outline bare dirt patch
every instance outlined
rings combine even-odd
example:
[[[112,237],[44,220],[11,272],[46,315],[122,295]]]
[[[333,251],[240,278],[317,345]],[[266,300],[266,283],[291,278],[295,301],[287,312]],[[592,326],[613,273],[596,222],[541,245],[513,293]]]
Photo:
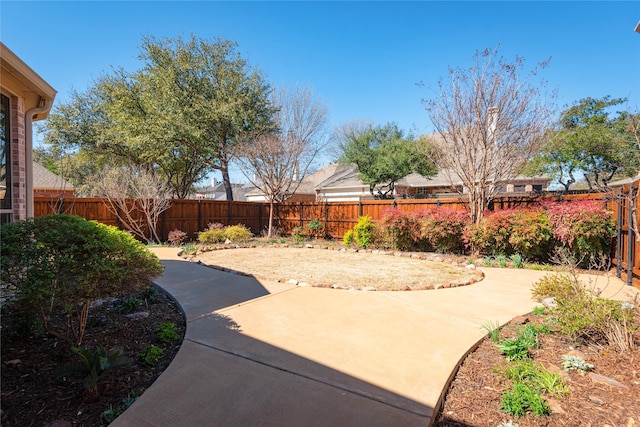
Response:
[[[363,251],[310,248],[240,248],[228,250],[215,250],[198,254],[196,259],[206,265],[216,268],[254,275],[257,279],[280,281],[294,280],[306,283],[312,286],[360,289],[370,287],[380,290],[419,290],[468,285],[481,280],[483,276],[481,272],[467,268],[464,261],[432,254],[402,254],[380,251]]]

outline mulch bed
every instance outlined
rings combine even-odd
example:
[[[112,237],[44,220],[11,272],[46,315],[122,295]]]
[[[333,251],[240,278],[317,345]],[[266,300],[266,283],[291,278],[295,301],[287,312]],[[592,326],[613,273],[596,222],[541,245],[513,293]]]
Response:
[[[4,426],[43,426],[57,420],[63,420],[67,426],[99,426],[108,424],[108,419],[100,416],[105,410],[124,408],[122,399],[131,401],[142,394],[169,365],[179,349],[185,329],[185,321],[182,313],[171,299],[162,292],[157,292],[134,311],[149,313],[148,317],[133,319],[120,309],[116,301],[107,301],[91,309],[83,346],[90,347],[102,346],[123,349],[125,355],[133,359],[131,365],[114,369],[99,381],[99,397],[90,396],[84,387],[83,378],[60,369],[65,363],[80,361],[79,357],[70,351],[69,346],[63,341],[40,331],[24,335],[17,332],[21,329],[16,326],[17,314],[9,304],[3,304],[2,315],[1,359],[2,363],[1,380],[2,415],[0,423]],[[155,325],[172,321],[180,338],[172,344],[162,343],[156,334]],[[163,355],[156,365],[150,366],[141,361],[138,356],[139,352],[153,344],[163,349]]]
[[[512,421],[520,427],[541,426],[610,426],[632,427],[640,424],[640,334],[636,333],[636,346],[634,350],[623,354],[615,352],[612,348],[575,347],[572,342],[553,334],[540,334],[540,349],[532,351],[534,360],[543,364],[548,370],[562,375],[570,389],[570,394],[555,399],[557,405],[551,415],[546,417],[535,417],[531,415],[516,418],[500,410],[501,394],[507,391],[509,384],[494,368],[505,364],[505,358],[489,338],[484,339],[476,350],[469,354],[461,366],[447,392],[435,425],[439,427],[490,426],[497,427],[503,422]],[[586,355],[586,361],[595,366],[594,373],[617,380],[625,387],[612,386],[599,381],[588,374],[580,375],[577,371],[563,372],[561,356],[576,348]],[[501,339],[515,336],[522,320],[509,323],[501,331]],[[543,316],[529,315],[525,320],[542,325]]]

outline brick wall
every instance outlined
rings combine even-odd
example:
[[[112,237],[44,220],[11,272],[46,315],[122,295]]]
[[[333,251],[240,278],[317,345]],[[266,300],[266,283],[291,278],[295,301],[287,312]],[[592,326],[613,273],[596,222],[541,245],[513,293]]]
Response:
[[[10,98],[11,142],[11,151],[10,155],[11,161],[11,181],[13,220],[17,221],[26,218],[26,179],[25,160],[26,140],[25,129],[24,106],[24,99],[13,96]]]

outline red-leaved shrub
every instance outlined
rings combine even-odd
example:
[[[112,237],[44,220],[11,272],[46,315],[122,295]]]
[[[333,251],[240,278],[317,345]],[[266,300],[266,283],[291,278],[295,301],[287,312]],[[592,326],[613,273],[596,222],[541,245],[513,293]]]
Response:
[[[561,244],[569,248],[575,256],[577,261],[586,264],[595,260],[602,256],[609,256],[611,240],[615,233],[615,228],[612,212],[608,210],[602,201],[590,200],[562,202],[549,202],[544,204],[549,220],[550,227],[553,231],[553,237]]]
[[[464,211],[438,207],[438,208],[417,211],[414,216],[417,227],[416,243],[427,242],[430,247],[440,252],[461,252],[464,248],[463,233],[466,226],[469,221],[469,217],[468,213]]]

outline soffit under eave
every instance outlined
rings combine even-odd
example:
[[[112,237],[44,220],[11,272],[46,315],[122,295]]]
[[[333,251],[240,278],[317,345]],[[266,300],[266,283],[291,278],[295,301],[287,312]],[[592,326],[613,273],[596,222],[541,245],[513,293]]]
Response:
[[[8,95],[19,96],[25,99],[25,110],[40,106],[41,99],[54,101],[57,91],[10,50],[4,44],[0,43],[0,87],[3,93]],[[40,113],[37,119],[41,119],[46,117],[47,113]]]

